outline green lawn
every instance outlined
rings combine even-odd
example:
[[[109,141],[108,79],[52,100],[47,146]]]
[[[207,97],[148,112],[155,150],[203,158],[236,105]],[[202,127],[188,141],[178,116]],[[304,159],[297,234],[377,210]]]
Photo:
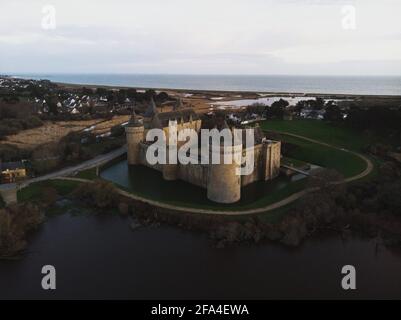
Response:
[[[333,169],[344,175],[344,177],[351,177],[360,173],[366,169],[366,162],[361,158],[354,154],[337,149],[321,145],[299,138],[286,135],[282,135],[283,141],[293,144],[298,147],[293,150],[289,151],[287,155],[293,158],[321,166],[321,167]]]
[[[34,183],[23,189],[18,191],[17,196],[19,202],[29,202],[27,201],[38,202],[43,200],[43,192],[46,188],[51,187],[55,188],[57,192],[60,196],[64,196],[69,194],[81,183],[76,181],[58,180],[49,180],[45,181]]]
[[[98,178],[96,174],[96,168],[90,168],[92,169],[83,170],[85,171],[80,171],[75,177],[77,178],[91,180],[96,180],[94,179]]]
[[[270,120],[261,122],[261,129],[268,131],[273,131],[286,132],[299,135],[339,147],[348,149],[357,152],[361,152],[369,143],[369,139],[361,134],[350,129],[333,125],[323,121],[315,120],[295,120],[291,121],[277,120]],[[288,151],[288,157],[318,165],[327,168],[333,169],[341,173],[346,177],[351,177],[360,173],[365,170],[366,164],[364,160],[357,156],[348,152],[310,142],[306,140],[288,135],[281,134],[283,141],[296,145],[298,148]]]
[[[370,139],[362,134],[351,129],[340,126],[336,126],[320,120],[305,120],[294,120],[290,121],[278,120],[268,120],[260,123],[262,129],[269,131],[281,131],[299,135],[344,148],[359,152],[371,143]]]

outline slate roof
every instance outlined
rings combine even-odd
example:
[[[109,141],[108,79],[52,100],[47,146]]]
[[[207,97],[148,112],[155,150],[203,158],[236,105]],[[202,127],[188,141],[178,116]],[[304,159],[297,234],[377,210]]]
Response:
[[[159,122],[162,127],[167,127],[169,123],[170,119],[172,121],[176,120],[178,124],[179,123],[184,122],[188,122],[192,119],[193,120],[197,120],[200,118],[199,117],[193,109],[189,108],[185,109],[183,109],[175,111],[159,113],[157,113],[155,117]]]
[[[22,161],[17,161],[19,162],[12,162],[0,163],[0,171],[11,170],[22,169],[26,167]]]

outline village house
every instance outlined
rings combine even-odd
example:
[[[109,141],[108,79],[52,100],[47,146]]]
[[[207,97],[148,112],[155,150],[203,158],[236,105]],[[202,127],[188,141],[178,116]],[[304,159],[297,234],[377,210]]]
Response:
[[[1,176],[0,180],[2,184],[9,183],[14,183],[22,180],[27,177],[25,165],[23,161],[2,163],[0,160],[0,168]]]

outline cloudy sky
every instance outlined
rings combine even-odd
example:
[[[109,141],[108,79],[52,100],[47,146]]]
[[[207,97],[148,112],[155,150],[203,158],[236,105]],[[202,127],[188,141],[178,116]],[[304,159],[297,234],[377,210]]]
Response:
[[[393,0],[198,0],[0,0],[0,73],[159,73],[182,74],[266,74],[361,75],[401,75],[401,1]],[[55,29],[52,28],[52,12],[47,5],[55,7]]]

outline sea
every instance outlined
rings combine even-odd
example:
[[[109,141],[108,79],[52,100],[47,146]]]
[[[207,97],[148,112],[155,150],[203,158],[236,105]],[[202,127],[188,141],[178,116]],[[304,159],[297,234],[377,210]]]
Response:
[[[345,94],[368,95],[389,95],[394,96],[401,95],[401,76],[298,76],[276,75],[200,75],[156,74],[17,74],[13,76],[18,77],[36,79],[46,79],[57,82],[76,84],[99,85],[122,86],[141,88],[152,88],[198,90],[239,91],[290,93]]]

